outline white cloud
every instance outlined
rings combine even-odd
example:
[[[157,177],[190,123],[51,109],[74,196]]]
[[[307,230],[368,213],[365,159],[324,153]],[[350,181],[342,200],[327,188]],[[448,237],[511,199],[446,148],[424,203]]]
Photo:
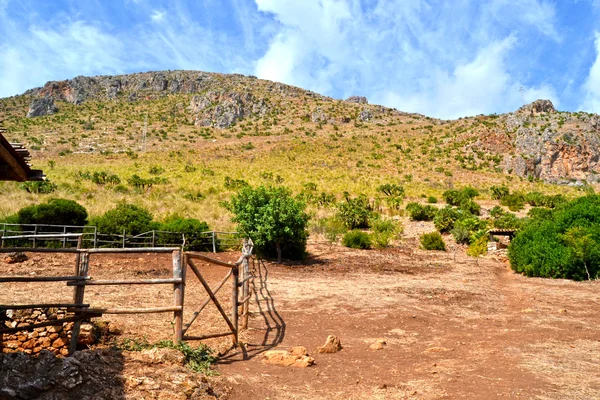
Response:
[[[600,32],[596,32],[595,37],[596,58],[589,72],[589,74],[583,86],[584,96],[585,96],[580,108],[585,111],[600,113]]]
[[[166,11],[154,10],[151,15],[151,20],[158,23],[158,22],[162,22],[166,14]]]
[[[256,64],[256,76],[296,85],[327,94],[336,91],[344,97],[353,94],[367,95],[372,102],[389,105],[405,111],[412,111],[445,118],[509,110],[522,105],[519,79],[513,76],[514,65],[506,60],[517,48],[517,34],[501,34],[493,23],[510,17],[517,20],[517,26],[538,30],[553,40],[560,40],[555,28],[555,10],[549,2],[534,0],[494,0],[476,16],[466,17],[467,11],[473,12],[473,3],[468,0],[436,3],[423,0],[408,0],[404,2],[391,2],[380,0],[369,10],[355,0],[309,0],[301,2],[290,0],[256,0],[258,10],[273,14],[280,26],[263,57]],[[558,104],[558,97],[550,83],[534,85],[524,85],[523,98],[537,96],[548,97]]]
[[[404,111],[417,112],[448,119],[481,114],[487,114],[514,110],[523,104],[523,100],[527,103],[539,98],[550,99],[558,106],[559,100],[553,88],[548,85],[541,85],[537,87],[523,87],[522,100],[520,89],[522,85],[511,77],[506,68],[506,57],[517,41],[513,35],[501,41],[495,42],[480,50],[472,61],[458,65],[451,74],[438,69],[421,81],[416,89],[410,94],[389,90],[377,94],[374,100],[394,107]]]

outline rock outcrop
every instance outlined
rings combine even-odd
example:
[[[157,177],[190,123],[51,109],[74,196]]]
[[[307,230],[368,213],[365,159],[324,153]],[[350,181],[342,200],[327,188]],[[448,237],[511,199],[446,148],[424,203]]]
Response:
[[[504,157],[502,167],[504,171],[522,177],[529,177],[553,183],[580,185],[586,183],[595,183],[600,181],[600,117],[594,114],[562,112],[557,111],[550,100],[537,100],[512,113],[502,115],[498,120],[498,127],[479,141],[479,145],[489,151],[501,152]]]
[[[368,104],[368,101],[366,97],[362,96],[350,96],[344,101],[348,102],[360,104]]]
[[[221,91],[210,91],[201,96],[194,96],[191,101],[190,109],[194,117],[195,124],[201,126],[212,126],[218,128],[225,128],[229,127],[242,118],[250,116],[257,116],[262,117],[266,115],[269,110],[268,103],[264,98],[256,98],[253,94],[248,92],[244,93]]]
[[[51,96],[44,96],[46,97],[37,98],[33,99],[27,113],[28,118],[50,115],[55,113],[59,110],[54,103],[54,98]]]

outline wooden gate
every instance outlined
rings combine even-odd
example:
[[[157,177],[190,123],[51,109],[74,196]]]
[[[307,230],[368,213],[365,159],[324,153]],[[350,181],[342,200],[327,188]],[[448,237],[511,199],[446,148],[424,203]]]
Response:
[[[188,266],[202,285],[208,296],[193,315],[189,322],[184,325],[176,319],[175,324],[175,332],[176,340],[201,340],[232,335],[234,345],[238,344],[239,328],[246,329],[248,324],[249,302],[251,297],[250,288],[250,281],[254,278],[249,269],[249,259],[252,255],[253,245],[252,240],[248,239],[243,242],[242,255],[234,264],[212,258],[200,253],[192,252],[186,252],[183,256],[183,265]],[[229,330],[225,332],[197,336],[185,335],[203,310],[210,302],[214,303],[221,316],[228,326]],[[193,260],[201,260],[224,268],[226,272],[219,284],[212,289]],[[228,315],[216,295],[231,278],[232,296],[231,315]],[[181,303],[183,304],[183,293],[181,293]],[[241,325],[238,321],[241,316]],[[184,272],[184,280],[187,279]],[[241,289],[241,300],[240,297],[240,287]],[[241,315],[239,310],[241,306]]]

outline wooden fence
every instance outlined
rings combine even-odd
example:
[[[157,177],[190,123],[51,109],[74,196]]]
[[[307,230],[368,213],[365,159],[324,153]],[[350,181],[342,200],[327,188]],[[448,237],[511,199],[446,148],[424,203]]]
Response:
[[[250,239],[242,244],[242,255],[236,263],[227,263],[196,252],[182,252],[180,248],[167,247],[135,248],[60,249],[48,248],[1,248],[0,253],[23,251],[35,253],[51,252],[76,254],[75,273],[69,276],[0,276],[0,283],[7,282],[66,282],[67,286],[73,287],[73,302],[57,304],[28,304],[0,305],[0,310],[54,307],[64,307],[74,315],[63,319],[60,322],[74,322],[69,351],[71,355],[76,349],[81,321],[88,318],[111,314],[173,313],[173,341],[176,343],[183,340],[199,340],[232,335],[234,345],[238,344],[239,324],[239,308],[242,307],[242,329],[247,328],[249,304],[251,296],[249,283],[253,278],[250,272],[248,259],[252,256],[253,245]],[[172,278],[164,279],[112,280],[101,280],[93,279],[89,272],[90,257],[99,254],[114,254],[117,253],[172,253]],[[138,308],[94,308],[85,303],[85,287],[91,285],[155,285],[158,284],[173,285],[173,305],[168,307]],[[229,327],[229,332],[202,336],[186,336],[185,334],[204,308],[211,300],[214,304]],[[183,325],[184,297],[187,265],[191,269],[202,285],[209,297],[187,324]],[[196,258],[228,269],[226,276],[215,289],[211,289],[194,262]],[[227,314],[215,295],[232,276],[232,302],[231,315]],[[57,323],[52,321],[16,328],[8,328],[0,327],[0,334],[32,329]],[[238,297],[241,286],[242,298]]]
[[[0,223],[0,247],[22,247],[33,248],[50,246],[60,248],[76,247],[80,236],[81,238],[81,247],[86,248],[127,248],[142,247],[146,248],[153,247],[184,247],[188,249],[217,252],[221,250],[238,248],[242,237],[236,232],[207,231],[190,234],[154,230],[135,235],[129,235],[125,230],[120,234],[106,234],[99,232],[95,226],[52,225],[40,224],[16,224]]]

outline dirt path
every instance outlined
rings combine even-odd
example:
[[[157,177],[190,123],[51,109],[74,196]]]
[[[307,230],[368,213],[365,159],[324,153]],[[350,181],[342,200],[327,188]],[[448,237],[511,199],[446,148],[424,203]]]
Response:
[[[490,399],[496,398],[585,399],[600,398],[600,374],[595,366],[600,350],[597,306],[599,302],[598,283],[558,281],[526,278],[513,273],[501,262],[492,259],[476,260],[459,255],[454,263],[452,254],[396,251],[376,253],[312,246],[313,265],[290,267],[262,264],[259,269],[261,279],[257,279],[257,294],[250,325],[252,329],[246,333],[246,352],[233,353],[221,361],[219,369],[233,385],[233,398],[256,399],[270,398],[297,399],[430,399],[445,398]],[[260,352],[272,346],[285,349],[295,345],[304,345],[316,360],[316,365],[305,370],[261,364]],[[316,354],[316,348],[324,342],[329,333],[341,337],[344,349],[337,354]],[[387,343],[383,350],[375,351],[368,347],[378,339],[384,339]]]
[[[310,257],[301,264],[280,266],[269,263],[255,264],[255,294],[251,308],[250,329],[241,333],[243,349],[224,354],[217,366],[222,375],[214,381],[232,399],[492,399],[500,398],[539,399],[600,399],[600,312],[600,282],[580,282],[527,278],[513,273],[504,262],[488,257],[477,261],[461,253],[424,252],[408,239],[402,247],[379,251],[364,251],[313,243],[309,247]],[[122,279],[170,277],[172,268],[170,256],[140,255],[94,256],[90,272],[95,279]],[[89,287],[85,299],[95,307],[115,307],[166,306],[172,303],[172,289],[158,285],[145,287]],[[148,314],[139,316],[109,315],[110,320],[121,327],[125,337],[147,337],[151,342],[172,337],[171,315]],[[0,303],[51,301],[64,302],[72,293],[61,284],[2,284]],[[30,260],[20,264],[0,264],[3,274],[59,275],[72,272],[74,259],[73,255],[30,255]],[[304,369],[266,365],[261,362],[261,353],[272,348],[285,349],[298,345],[306,346],[317,365]],[[215,308],[208,306],[189,332],[195,334],[222,332],[226,327]],[[187,281],[185,321],[207,297],[197,279]],[[315,354],[329,334],[340,336],[344,349],[334,354]],[[197,264],[213,288],[224,277],[224,269],[203,263]],[[227,349],[231,342],[225,338],[208,341],[209,345],[219,351]],[[231,290],[223,289],[218,295],[227,311],[231,303]],[[369,345],[382,338],[388,344],[381,350],[370,350]],[[222,253],[216,257],[229,261],[237,260],[239,253]]]

